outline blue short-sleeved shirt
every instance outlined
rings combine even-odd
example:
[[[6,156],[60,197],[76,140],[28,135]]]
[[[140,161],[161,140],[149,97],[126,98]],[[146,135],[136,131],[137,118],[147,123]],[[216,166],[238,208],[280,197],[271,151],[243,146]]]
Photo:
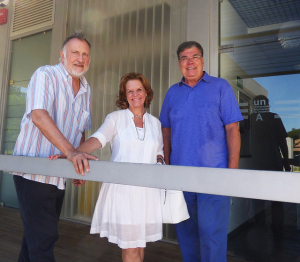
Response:
[[[228,82],[224,79],[212,77],[205,73],[203,77],[194,87],[190,87],[182,81],[170,87],[164,100],[160,116],[162,127],[171,128],[171,152],[170,161],[172,165],[194,166],[205,167],[217,167],[224,168],[228,167],[228,151],[226,138],[225,125],[243,120],[239,107],[232,89]]]

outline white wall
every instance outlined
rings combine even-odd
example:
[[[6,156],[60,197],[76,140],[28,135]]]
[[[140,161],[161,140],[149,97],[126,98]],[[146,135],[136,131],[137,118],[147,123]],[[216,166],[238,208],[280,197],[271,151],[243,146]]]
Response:
[[[187,21],[187,41],[196,41],[200,43],[203,48],[204,52],[204,70],[208,72],[211,76],[218,76],[218,1],[212,0],[188,0]]]

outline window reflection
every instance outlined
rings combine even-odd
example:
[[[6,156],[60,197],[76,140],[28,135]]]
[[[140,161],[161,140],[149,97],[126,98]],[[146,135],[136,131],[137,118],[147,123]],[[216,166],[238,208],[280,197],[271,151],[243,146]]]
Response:
[[[300,70],[300,1],[295,0],[287,1],[278,1],[268,0],[260,1],[224,0],[220,5],[220,45],[232,45],[233,47],[230,52],[220,54],[220,77],[225,78],[231,85],[236,95],[244,120],[240,122],[241,142],[240,169],[280,171],[289,171],[289,165],[293,172],[300,172]],[[232,198],[229,231],[228,251],[232,256],[241,258],[246,261],[300,261],[300,209],[298,204],[252,199]],[[266,185],[266,190],[273,190]]]

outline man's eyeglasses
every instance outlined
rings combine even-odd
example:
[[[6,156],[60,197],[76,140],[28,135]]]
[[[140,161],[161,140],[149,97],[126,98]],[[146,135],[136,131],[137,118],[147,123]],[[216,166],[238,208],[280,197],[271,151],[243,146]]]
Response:
[[[180,61],[184,63],[184,62],[188,62],[190,60],[194,62],[201,58],[203,56],[199,55],[194,55],[190,57],[184,56],[180,58]]]

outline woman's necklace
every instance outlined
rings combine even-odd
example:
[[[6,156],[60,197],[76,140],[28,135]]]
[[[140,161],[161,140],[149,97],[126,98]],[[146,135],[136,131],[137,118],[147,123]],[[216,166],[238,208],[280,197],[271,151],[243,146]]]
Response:
[[[139,116],[134,114],[134,118],[135,117],[139,119],[142,119],[144,114],[146,113],[145,108],[143,113],[142,116]]]
[[[135,127],[137,135],[137,137],[140,141],[144,141],[146,132],[145,121],[143,118],[143,128],[141,128],[141,131],[143,131],[143,138],[140,138],[140,137],[137,126],[135,125],[134,118],[133,119],[133,120]],[[139,117],[137,118],[141,118],[143,117]],[[143,129],[145,130],[142,130]]]

